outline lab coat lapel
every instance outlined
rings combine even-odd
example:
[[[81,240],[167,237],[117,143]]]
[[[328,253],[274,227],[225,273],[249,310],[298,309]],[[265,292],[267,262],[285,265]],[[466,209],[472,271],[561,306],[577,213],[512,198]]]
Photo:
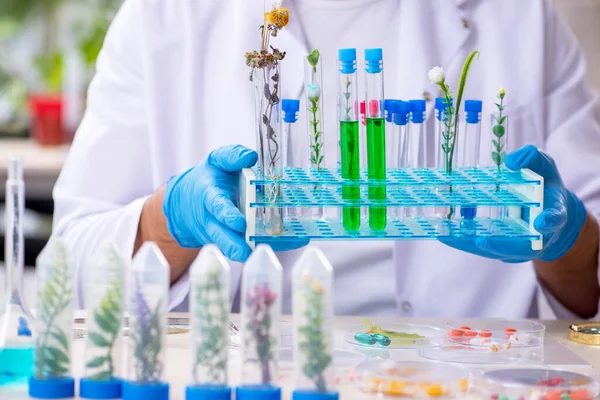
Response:
[[[280,32],[276,38],[272,38],[273,45],[283,51],[286,51],[286,57],[281,63],[282,87],[282,98],[286,98],[299,99],[303,89],[304,73],[304,58],[309,52],[306,43],[303,38],[302,29],[299,23],[291,18],[289,25]]]

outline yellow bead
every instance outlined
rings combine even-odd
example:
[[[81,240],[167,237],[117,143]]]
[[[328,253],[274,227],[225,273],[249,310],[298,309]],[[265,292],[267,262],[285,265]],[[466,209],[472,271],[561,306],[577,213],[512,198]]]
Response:
[[[442,387],[439,385],[435,385],[427,387],[426,392],[429,396],[436,397],[438,397],[442,395]]]

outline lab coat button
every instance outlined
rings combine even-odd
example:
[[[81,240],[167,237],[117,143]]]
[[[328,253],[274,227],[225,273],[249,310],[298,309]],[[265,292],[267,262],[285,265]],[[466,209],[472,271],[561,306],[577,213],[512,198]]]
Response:
[[[463,28],[468,29],[470,28],[470,24],[468,20],[466,19],[462,19]]]
[[[401,306],[404,313],[408,314],[412,312],[412,306],[410,302],[406,301],[404,301]]]

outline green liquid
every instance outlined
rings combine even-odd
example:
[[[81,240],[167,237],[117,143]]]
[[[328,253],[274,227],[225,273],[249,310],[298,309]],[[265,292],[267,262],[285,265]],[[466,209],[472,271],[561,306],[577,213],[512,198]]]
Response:
[[[340,121],[341,170],[342,178],[347,179],[360,179],[360,173],[359,138],[359,125],[358,121]],[[342,212],[342,223],[345,230],[352,232],[358,231],[360,227],[360,207],[343,207]],[[348,185],[342,186],[342,198],[345,200],[360,200],[360,186]]]
[[[384,118],[367,118],[367,148],[368,170],[368,176],[369,180],[386,180],[386,157],[385,134],[385,122]],[[369,207],[369,226],[374,231],[384,231],[387,223],[387,212],[386,207]],[[386,189],[385,185],[369,186],[369,200],[386,200]]]
[[[0,348],[0,386],[19,384],[26,384],[29,376],[31,376],[33,367],[34,350],[30,347],[15,347],[11,348]]]

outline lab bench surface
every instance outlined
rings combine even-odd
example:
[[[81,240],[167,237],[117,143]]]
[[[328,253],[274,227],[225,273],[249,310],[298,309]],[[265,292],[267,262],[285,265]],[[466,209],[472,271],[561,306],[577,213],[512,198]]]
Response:
[[[551,367],[564,369],[587,374],[598,374],[600,370],[600,347],[596,348],[578,344],[568,341],[568,329],[572,321],[539,321],[546,326],[545,362]],[[189,338],[188,334],[169,334],[167,341],[165,378],[170,384],[170,400],[183,400],[185,387],[188,382],[190,366]],[[356,385],[345,379],[350,375],[343,370],[351,370],[351,365],[357,361],[346,355],[343,361],[346,367],[341,369],[340,399],[351,400],[373,399],[378,397],[357,390]],[[283,377],[282,390],[284,400],[290,399],[293,382],[293,371],[291,361],[292,349],[281,350],[280,372]],[[430,325],[442,327],[446,324],[447,319],[441,318],[400,318],[378,317],[371,320],[383,326],[390,326],[401,323],[410,323]],[[230,346],[229,379],[231,385],[235,386],[239,381],[240,368],[239,359],[239,347]],[[83,371],[83,361],[84,340],[75,340],[72,357],[75,376],[79,377]],[[363,318],[359,317],[337,317],[334,322],[336,335],[345,330],[361,325]],[[410,350],[396,350],[391,358],[409,361],[419,359]],[[282,332],[290,332],[292,327],[292,316],[282,316]],[[188,318],[190,314],[184,313],[171,313],[169,318]],[[501,364],[492,368],[509,368],[515,365]],[[239,315],[232,315],[232,320],[238,325]],[[78,312],[76,317],[84,317],[85,313]]]

